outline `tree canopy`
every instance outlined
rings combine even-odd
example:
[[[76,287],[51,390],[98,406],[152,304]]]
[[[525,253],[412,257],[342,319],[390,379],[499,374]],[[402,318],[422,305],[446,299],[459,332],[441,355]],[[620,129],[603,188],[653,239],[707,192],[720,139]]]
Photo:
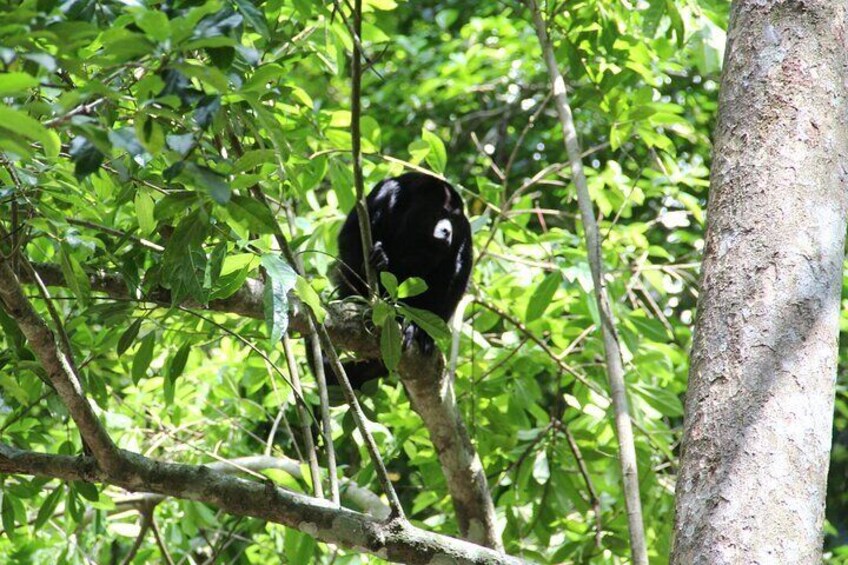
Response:
[[[337,319],[340,311],[331,281],[338,231],[356,199],[351,157],[351,53],[354,49],[352,6],[345,2],[181,0],[163,2],[98,0],[21,0],[0,6],[0,239],[0,250],[24,285],[26,297],[59,338],[59,347],[72,358],[95,413],[120,448],[165,462],[215,465],[305,495],[315,492],[301,435],[302,417],[319,420],[319,393],[307,362],[306,309],[322,320]],[[412,169],[441,174],[461,191],[474,234],[475,264],[467,298],[458,313],[456,359],[446,327],[430,327],[455,376],[456,403],[487,480],[506,553],[536,562],[600,562],[629,556],[629,540],[599,321],[573,183],[541,50],[526,5],[503,2],[364,0],[362,23],[361,149],[365,186]],[[624,2],[580,0],[543,6],[550,37],[567,87],[602,240],[602,257],[622,351],[635,437],[646,540],[652,562],[669,556],[673,519],[673,495],[708,185],[710,154],[728,6],[715,0]],[[136,562],[333,563],[382,562],[348,547],[329,545],[296,528],[227,512],[195,500],[142,497],[99,483],[2,474],[2,562]],[[433,441],[396,376],[366,385],[360,401],[406,515],[421,529],[457,537],[461,530]],[[0,309],[0,443],[35,452],[75,457],[84,445],[43,364],[14,318]],[[384,518],[378,473],[346,405],[330,409],[343,505]],[[391,367],[402,361],[391,335],[378,347],[336,340],[348,350],[377,349]],[[845,518],[831,513],[830,548],[845,556]],[[837,428],[844,429],[848,406],[843,389],[837,401]],[[848,504],[837,477],[830,502],[836,510]],[[848,456],[839,437],[833,468],[844,470]],[[283,237],[302,273],[286,259],[278,235]],[[379,320],[390,319],[397,295],[389,298]],[[319,465],[326,480],[326,450],[319,450]],[[299,395],[312,410],[297,411]]]

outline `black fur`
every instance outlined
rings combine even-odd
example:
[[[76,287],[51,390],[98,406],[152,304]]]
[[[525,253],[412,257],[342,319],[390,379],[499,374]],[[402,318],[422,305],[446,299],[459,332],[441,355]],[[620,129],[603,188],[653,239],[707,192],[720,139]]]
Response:
[[[409,173],[380,182],[366,198],[372,232],[373,246],[368,259],[378,272],[387,271],[395,275],[399,283],[411,277],[422,278],[427,284],[427,290],[421,294],[402,300],[409,306],[431,311],[447,322],[453,314],[467,286],[472,264],[472,242],[470,225],[464,213],[461,197],[451,185],[434,177],[419,173]],[[340,296],[368,295],[358,216],[355,208],[347,217],[338,238],[340,264],[336,282]],[[386,373],[385,367],[377,360],[348,363],[345,368],[351,383],[358,389],[363,383]],[[414,323],[404,329],[404,347],[416,342],[424,353],[431,354],[434,347],[433,339]],[[332,371],[327,375],[332,380]]]

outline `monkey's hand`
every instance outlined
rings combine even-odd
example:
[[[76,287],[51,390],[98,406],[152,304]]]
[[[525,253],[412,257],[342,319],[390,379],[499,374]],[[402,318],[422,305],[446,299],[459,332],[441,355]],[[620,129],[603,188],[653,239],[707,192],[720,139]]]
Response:
[[[413,343],[417,343],[421,353],[425,355],[429,355],[433,353],[435,349],[435,343],[432,337],[415,323],[409,323],[404,329],[403,344],[404,348],[408,348],[412,346]]]
[[[378,272],[386,270],[389,265],[389,259],[383,248],[382,242],[376,240],[373,244],[371,252],[369,256],[369,261],[374,268]]]

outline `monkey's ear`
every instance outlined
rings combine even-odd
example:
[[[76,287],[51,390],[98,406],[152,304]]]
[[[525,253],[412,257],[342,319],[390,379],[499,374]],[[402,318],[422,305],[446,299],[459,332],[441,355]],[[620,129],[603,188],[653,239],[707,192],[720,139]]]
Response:
[[[398,194],[401,188],[400,184],[394,179],[387,179],[377,185],[371,195],[369,195],[369,212],[371,215],[371,223],[374,224],[379,222],[395,208],[398,198]]]

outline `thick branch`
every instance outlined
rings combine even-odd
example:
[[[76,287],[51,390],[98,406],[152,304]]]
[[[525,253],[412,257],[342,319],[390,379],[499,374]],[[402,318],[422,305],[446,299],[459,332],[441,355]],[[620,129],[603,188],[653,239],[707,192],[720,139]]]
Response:
[[[57,345],[54,334],[39,315],[34,310],[22,291],[19,283],[8,262],[0,259],[0,305],[19,326],[44,369],[50,382],[73,418],[85,442],[104,469],[115,471],[120,467],[121,463],[119,451],[98,419],[82,390],[79,378],[68,359]]]
[[[605,358],[619,444],[619,457],[621,466],[633,562],[639,565],[648,565],[639,489],[637,464],[632,427],[626,395],[622,357],[607,290],[604,281],[599,232],[585,174],[582,166],[581,151],[566,91],[564,78],[560,72],[541,12],[535,0],[527,0],[550,78],[555,103],[560,120],[565,144],[572,171],[572,179],[576,187],[579,207],[584,229],[588,259],[592,275],[595,296],[601,319],[601,331],[605,353]]]
[[[429,432],[446,478],[446,484],[453,501],[461,534],[467,539],[500,548],[500,536],[496,529],[493,516],[493,505],[479,458],[468,438],[468,433],[456,406],[452,383],[443,379],[444,360],[442,355],[423,356],[410,347],[403,352],[398,372],[407,389],[413,407],[422,418]],[[349,303],[334,303],[327,306],[328,315],[324,324],[334,344],[355,352],[358,358],[376,358],[380,356],[379,334],[369,331],[363,323],[365,318],[362,307]],[[257,319],[264,319],[262,300],[264,289],[263,283],[254,279],[248,279],[239,291],[226,299],[209,302],[208,309],[236,314]],[[104,293],[113,298],[131,298],[130,293],[120,275],[100,271],[88,274],[92,290]],[[47,286],[67,286],[59,266],[41,263],[35,265]],[[295,331],[308,332],[309,324],[305,308],[294,298],[289,327]],[[165,289],[159,288],[147,295],[145,301],[171,306],[170,293]]]
[[[264,484],[231,476],[207,467],[167,463],[150,459],[134,453],[122,451],[121,455],[126,463],[119,477],[101,470],[93,458],[32,453],[0,444],[0,472],[34,475],[69,480],[95,481],[115,485],[131,491],[144,491],[211,504],[231,514],[253,517],[295,528],[322,541],[369,552],[387,560],[413,564],[446,563],[477,564],[521,564],[520,560],[477,545],[438,534],[430,533],[400,521],[382,522],[363,514],[335,506],[328,501],[313,498],[276,487],[269,481]]]
[[[445,372],[437,379],[402,379],[413,407],[423,420],[439,458],[452,499],[461,532],[466,539],[502,551],[503,547],[495,521],[494,507],[481,461],[469,438],[467,430],[457,407],[453,384]]]

